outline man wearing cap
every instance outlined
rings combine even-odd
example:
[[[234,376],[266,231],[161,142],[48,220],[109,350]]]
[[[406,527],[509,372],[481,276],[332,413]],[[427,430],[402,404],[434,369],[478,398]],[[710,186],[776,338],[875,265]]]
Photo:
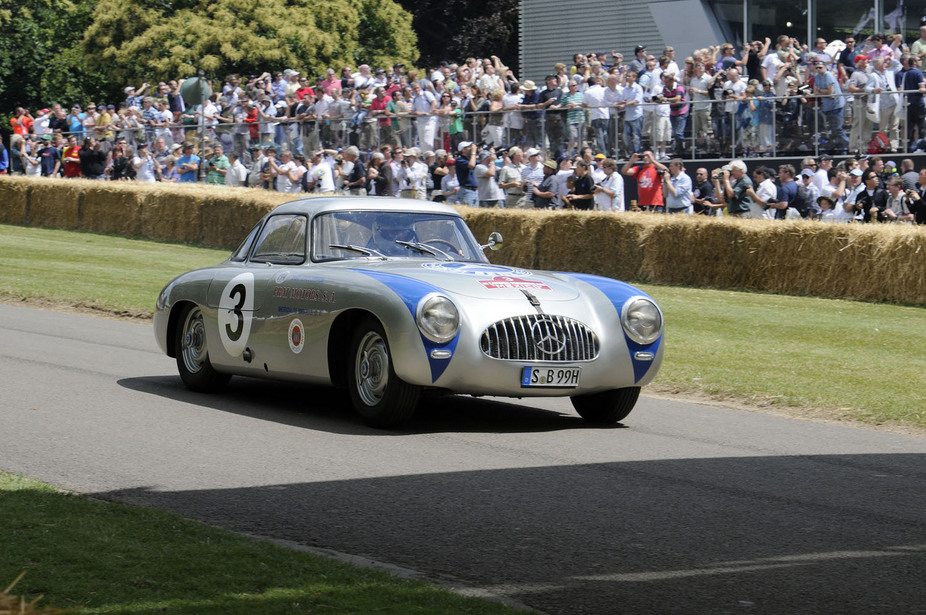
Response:
[[[637,45],[634,50],[635,58],[629,62],[629,69],[635,72],[639,75],[646,70],[646,45]]]
[[[861,151],[866,147],[872,132],[872,122],[866,117],[866,108],[868,101],[866,93],[866,87],[869,79],[868,72],[868,55],[859,55],[854,58],[855,69],[845,84],[847,92],[853,94],[852,119],[849,140],[849,152],[856,152]]]
[[[508,161],[499,172],[498,179],[498,186],[505,192],[506,208],[522,208],[527,206],[527,200],[524,188],[523,172],[526,166],[523,162],[523,154],[521,148],[514,146],[508,152]]]
[[[819,163],[815,172],[814,173],[813,184],[818,194],[824,193],[824,187],[830,183],[829,171],[833,168],[833,158],[827,154],[824,154],[819,157]]]
[[[480,152],[478,156],[479,162],[476,166],[474,172],[478,186],[478,199],[479,207],[491,207],[504,206],[503,194],[496,180],[496,156],[493,149],[485,149]]]
[[[536,209],[551,209],[556,193],[553,184],[554,184],[557,171],[557,166],[555,162],[551,160],[547,160],[542,164],[543,174],[543,178],[538,182],[534,180],[529,181],[528,186],[532,194],[534,207]]]
[[[128,86],[123,89],[126,96],[125,105],[126,108],[131,107],[141,108],[142,106],[143,96],[149,85],[146,81],[141,87],[137,89],[133,86]]]
[[[458,196],[460,204],[471,206],[477,206],[478,202],[478,183],[475,174],[475,168],[478,162],[477,157],[477,149],[473,143],[468,141],[462,141],[459,146],[460,155],[456,157],[454,165],[456,175],[460,185]]]
[[[559,108],[559,102],[563,95],[563,91],[558,85],[558,77],[554,74],[548,74],[545,79],[545,87],[539,94],[538,108],[546,110],[541,116],[543,128],[549,141],[550,150],[556,155],[561,152],[563,143],[563,115]],[[542,147],[543,142],[537,144]]]
[[[41,162],[41,175],[48,177],[56,177],[60,169],[62,161],[59,149],[56,147],[54,137],[50,134],[46,134],[43,138],[43,143],[38,152],[38,156]]]
[[[147,143],[139,143],[135,155],[131,161],[132,166],[135,172],[135,177],[137,181],[155,183],[160,174],[160,168]]]
[[[527,158],[527,163],[521,171],[522,186],[526,193],[527,202],[525,206],[530,208],[533,198],[533,192],[530,187],[534,183],[538,184],[543,180],[544,174],[544,168],[540,150],[536,148],[529,148],[525,154]]]

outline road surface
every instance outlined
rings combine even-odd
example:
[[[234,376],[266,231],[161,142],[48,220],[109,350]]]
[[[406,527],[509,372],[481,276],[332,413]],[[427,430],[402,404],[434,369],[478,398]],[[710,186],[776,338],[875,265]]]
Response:
[[[365,557],[418,571],[430,579],[487,591],[549,613],[926,613],[926,438],[644,397],[622,426],[604,429],[587,426],[572,410],[568,400],[525,401],[456,397],[428,399],[406,432],[380,432],[361,425],[334,390],[235,378],[226,395],[196,395],[183,389],[172,360],[159,354],[149,325],[0,305],[0,371],[2,375],[0,468],[99,497],[157,507],[235,530]]]

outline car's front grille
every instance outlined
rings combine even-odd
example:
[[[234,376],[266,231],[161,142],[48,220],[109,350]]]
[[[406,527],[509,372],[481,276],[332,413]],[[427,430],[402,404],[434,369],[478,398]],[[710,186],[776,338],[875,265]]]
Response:
[[[506,360],[567,362],[592,360],[598,356],[600,347],[597,335],[589,327],[578,321],[567,317],[536,314],[515,317],[496,322],[484,331],[481,338],[481,349],[487,355],[493,358]]]

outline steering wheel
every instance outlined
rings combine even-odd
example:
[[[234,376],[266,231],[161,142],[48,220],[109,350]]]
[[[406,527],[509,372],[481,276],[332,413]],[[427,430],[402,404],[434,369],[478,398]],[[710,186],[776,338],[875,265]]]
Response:
[[[426,245],[430,244],[434,244],[443,245],[448,248],[450,252],[459,256],[463,256],[461,250],[455,245],[449,241],[444,239],[439,238],[435,238],[422,242]]]

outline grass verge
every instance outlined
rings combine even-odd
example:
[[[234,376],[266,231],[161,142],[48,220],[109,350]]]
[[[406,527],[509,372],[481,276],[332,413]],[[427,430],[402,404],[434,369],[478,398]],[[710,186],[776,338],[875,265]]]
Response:
[[[44,594],[40,604],[87,613],[219,615],[334,612],[341,613],[511,614],[523,612],[495,603],[458,595],[418,581],[399,579],[383,572],[361,569],[311,554],[298,552],[244,537],[162,512],[62,493],[45,484],[0,472],[0,527],[4,528],[3,547],[0,551],[0,586],[5,587],[24,570],[28,572],[10,593],[28,598]]]
[[[870,423],[926,427],[926,396],[921,385],[926,368],[926,308],[706,289],[642,285],[660,304],[666,315],[667,339],[665,359],[655,387],[663,392],[704,394],[713,399],[727,399],[754,406],[782,409]],[[117,314],[150,315],[158,292],[174,275],[226,259],[228,252],[98,235],[0,225],[0,298],[48,301],[63,305],[90,307]]]

